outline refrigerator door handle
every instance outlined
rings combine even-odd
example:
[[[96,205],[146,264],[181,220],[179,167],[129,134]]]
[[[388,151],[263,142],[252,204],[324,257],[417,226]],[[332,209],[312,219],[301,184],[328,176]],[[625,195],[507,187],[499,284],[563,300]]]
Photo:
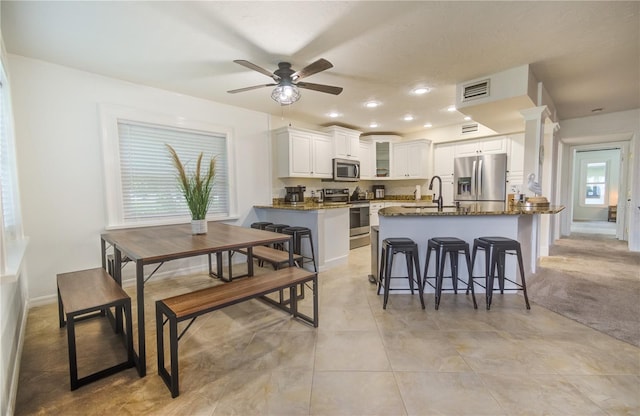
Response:
[[[477,161],[475,159],[472,166],[471,189],[472,198],[475,199],[477,198],[477,194],[476,171],[476,165]]]
[[[481,160],[479,161],[478,172],[478,176],[477,193],[478,197],[482,196],[483,190],[483,185],[482,187],[483,181],[483,161]]]

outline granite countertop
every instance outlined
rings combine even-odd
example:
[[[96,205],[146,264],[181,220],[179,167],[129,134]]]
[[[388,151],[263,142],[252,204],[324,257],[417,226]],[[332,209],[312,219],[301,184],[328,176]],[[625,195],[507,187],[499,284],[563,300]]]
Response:
[[[350,205],[346,203],[328,203],[326,204],[322,203],[308,202],[304,202],[306,203],[292,205],[294,204],[276,203],[269,205],[254,205],[254,208],[269,209],[279,209],[301,211],[309,211],[327,209],[347,208]]]
[[[560,205],[556,206],[552,205],[543,207],[506,206],[506,204],[494,204],[472,203],[470,204],[463,204],[459,207],[444,207],[441,212],[431,204],[415,207],[391,207],[385,208],[379,211],[379,215],[387,217],[398,216],[472,216],[495,215],[522,215],[545,214],[555,214],[561,212],[565,207]]]

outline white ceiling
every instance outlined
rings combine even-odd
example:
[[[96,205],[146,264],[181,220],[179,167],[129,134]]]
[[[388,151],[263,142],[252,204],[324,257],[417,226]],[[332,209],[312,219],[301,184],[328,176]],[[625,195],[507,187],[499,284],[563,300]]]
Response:
[[[427,121],[438,127],[462,123],[462,113],[445,111],[455,101],[455,84],[529,63],[554,100],[560,119],[589,116],[596,107],[604,113],[640,108],[640,2],[398,2],[322,1],[300,2],[231,1],[191,2],[35,2],[2,0],[1,5],[3,39],[8,52],[134,82],[319,125],[340,124],[368,132],[391,132],[405,134],[421,130]],[[309,77],[305,81],[344,87],[343,93],[337,96],[301,89],[302,99],[291,106],[281,107],[270,98],[271,87],[231,95],[227,90],[272,82],[270,78],[231,62],[235,59],[246,59],[272,72],[280,61],[289,61],[297,70],[320,58],[328,59],[335,67]],[[413,96],[409,91],[420,84],[431,88],[430,94]],[[378,109],[363,108],[363,101],[374,99],[383,103]],[[326,114],[334,109],[343,115],[331,120]],[[409,113],[416,117],[411,123],[401,120]],[[376,130],[367,126],[374,120],[381,125]]]

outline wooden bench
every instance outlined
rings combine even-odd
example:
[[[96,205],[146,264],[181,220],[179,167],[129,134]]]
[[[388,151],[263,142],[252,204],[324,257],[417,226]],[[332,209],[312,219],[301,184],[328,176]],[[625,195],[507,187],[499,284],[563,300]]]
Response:
[[[268,262],[277,270],[284,266],[289,267],[289,252],[265,246],[257,246],[252,248],[252,257],[262,262]],[[293,254],[293,261],[301,267],[302,267],[303,256],[297,254]],[[240,254],[248,255],[248,251],[246,249],[237,250]]]
[[[273,271],[263,275],[250,277],[156,301],[156,320],[158,367],[158,373],[169,389],[173,398],[179,396],[178,342],[198,316],[238,303],[259,297],[265,301],[288,312],[295,317],[316,327],[318,326],[318,290],[317,273],[294,267],[290,267]],[[313,301],[313,318],[298,311],[296,289],[297,285],[308,283],[312,281]],[[168,321],[169,327],[169,338],[170,372],[165,368],[164,334],[163,327]],[[289,298],[287,302],[279,302],[263,296],[283,289],[289,289]],[[178,322],[192,320],[178,336]]]
[[[131,299],[109,274],[102,268],[91,269],[67,273],[57,274],[58,305],[60,328],[67,327],[71,390],[74,390],[86,384],[134,366],[131,307]],[[108,368],[78,379],[78,373],[75,334],[75,322],[99,315],[104,315],[103,311],[112,307],[124,309],[126,318],[125,341],[127,352],[127,360]],[[120,332],[117,325],[115,333]]]

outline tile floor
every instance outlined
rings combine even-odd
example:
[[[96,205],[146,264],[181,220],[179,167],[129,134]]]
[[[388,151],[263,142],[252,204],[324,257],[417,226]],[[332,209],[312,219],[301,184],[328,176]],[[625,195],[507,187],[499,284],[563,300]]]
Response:
[[[434,310],[433,295],[426,295],[427,310],[421,310],[416,296],[393,294],[385,311],[373,285],[368,282],[369,246],[351,251],[349,264],[320,274],[320,326],[316,330],[259,301],[249,301],[199,318],[180,342],[180,396],[174,400],[157,374],[153,305],[154,300],[216,282],[205,276],[188,276],[147,283],[148,375],[141,379],[133,368],[70,392],[65,329],[58,329],[56,304],[34,308],[29,312],[16,405],[16,415],[46,414],[75,415],[129,414],[170,415],[506,415],[640,415],[640,349],[599,332],[534,304],[528,312],[520,295],[495,295],[491,311],[486,311],[481,295],[477,311],[465,295],[444,295],[438,312]],[[78,324],[81,373],[120,359],[120,346],[103,319],[94,319]],[[126,288],[133,298],[135,288]]]

